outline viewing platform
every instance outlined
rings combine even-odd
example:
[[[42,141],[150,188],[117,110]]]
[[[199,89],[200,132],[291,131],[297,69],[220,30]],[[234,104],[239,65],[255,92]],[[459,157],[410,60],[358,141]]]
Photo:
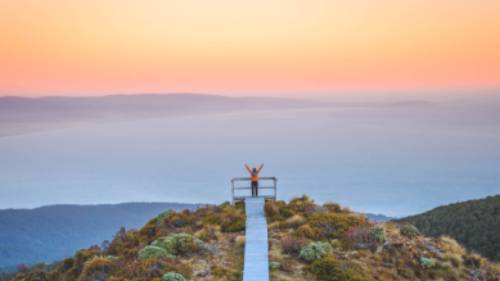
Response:
[[[232,203],[243,201],[248,198],[262,198],[272,200],[276,200],[277,196],[277,177],[260,177],[259,179],[258,196],[252,196],[251,179],[248,177],[236,177],[231,180]]]

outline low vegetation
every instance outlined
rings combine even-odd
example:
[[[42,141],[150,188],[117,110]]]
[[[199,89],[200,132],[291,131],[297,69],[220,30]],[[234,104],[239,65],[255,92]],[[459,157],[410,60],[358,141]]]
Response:
[[[244,209],[242,204],[233,205],[226,203],[219,206],[211,206],[193,211],[186,210],[181,212],[165,212],[148,222],[145,226],[138,230],[128,230],[122,229],[118,231],[112,241],[100,247],[95,246],[78,252],[72,257],[49,266],[40,265],[32,268],[19,271],[12,280],[17,281],[159,281],[212,280],[220,281],[241,280],[243,263]]]
[[[477,252],[493,260],[500,261],[500,195],[474,200],[442,206],[422,214],[406,218],[400,221],[414,224],[424,234],[428,236],[437,237],[444,235],[452,237],[469,249]]]
[[[375,223],[336,204],[332,203],[317,205],[309,197],[300,197],[287,202],[279,201],[270,201],[266,203],[266,211],[269,225],[270,251],[270,263],[274,265],[271,271],[271,281],[301,281],[312,280],[325,281],[432,280],[454,281],[467,280],[500,281],[500,265],[493,263],[478,255],[467,251],[454,240],[447,237],[438,237],[430,238],[423,236],[415,226],[407,223],[398,224],[393,222]]]
[[[500,281],[500,266],[472,252],[466,250],[450,237],[426,237],[414,226],[408,223],[375,223],[334,203],[318,205],[306,196],[289,201],[268,201],[265,206],[269,226],[270,260],[271,281],[381,281],[432,280],[455,281],[463,280],[482,281]],[[242,280],[245,217],[243,204],[233,205],[226,203],[219,206],[211,206],[194,211],[166,212],[149,222],[139,230],[120,230],[112,241],[100,247],[95,246],[79,251],[72,257],[51,265],[41,265],[21,269],[12,280],[17,281],[181,281],[189,280],[216,281]]]

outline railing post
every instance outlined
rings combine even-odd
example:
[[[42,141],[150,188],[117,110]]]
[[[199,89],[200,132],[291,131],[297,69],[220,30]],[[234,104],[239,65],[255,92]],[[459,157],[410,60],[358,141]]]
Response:
[[[238,187],[236,183],[236,182],[243,181],[248,182],[252,179],[249,178],[238,177],[231,179],[231,191],[232,201],[233,205],[236,201],[243,200],[249,196],[237,196],[237,192],[241,190],[251,190],[251,186]],[[272,181],[272,185],[259,185],[259,192],[261,189],[271,190],[271,194],[268,193],[257,197],[263,197],[268,199],[275,200],[277,199],[277,178],[275,177],[262,177],[261,179],[263,182],[268,181],[266,182]]]
[[[278,199],[277,198],[277,180],[274,176],[273,180],[274,192],[274,200]]]
[[[232,192],[232,202],[233,206],[235,202],[234,194],[235,190],[234,192],[234,179],[231,180]]]

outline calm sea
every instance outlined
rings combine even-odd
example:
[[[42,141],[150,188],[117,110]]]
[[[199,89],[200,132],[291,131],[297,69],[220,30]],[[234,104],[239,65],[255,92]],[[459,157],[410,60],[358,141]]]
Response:
[[[305,193],[319,202],[334,201],[358,211],[400,216],[421,212],[443,204],[500,193],[500,115],[499,111],[458,106],[429,105],[425,106],[368,107],[295,110],[272,112],[248,112],[82,125],[56,130],[0,138],[0,208],[30,207],[58,203],[103,203],[133,201],[153,201],[218,203],[230,199],[229,179],[236,176],[246,176],[243,164],[265,163],[263,175],[279,177],[279,197],[285,200]]]

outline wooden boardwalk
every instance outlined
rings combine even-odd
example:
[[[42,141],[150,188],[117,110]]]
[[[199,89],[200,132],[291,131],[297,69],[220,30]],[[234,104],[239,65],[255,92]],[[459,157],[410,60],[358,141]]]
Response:
[[[267,222],[264,210],[265,198],[245,198],[246,220],[245,239],[244,264],[243,281],[269,281],[268,242]]]

